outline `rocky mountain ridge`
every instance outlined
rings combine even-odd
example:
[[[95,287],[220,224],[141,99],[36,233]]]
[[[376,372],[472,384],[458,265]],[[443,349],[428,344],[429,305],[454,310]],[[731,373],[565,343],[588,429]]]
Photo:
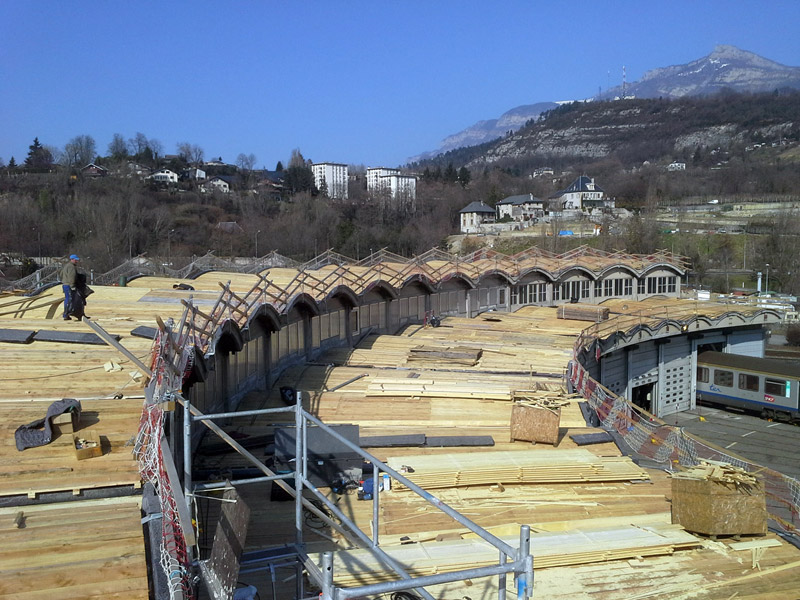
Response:
[[[716,149],[744,151],[749,144],[797,143],[800,138],[800,93],[789,92],[781,94],[733,94],[698,98],[690,97],[675,100],[657,99],[632,99],[615,101],[577,102],[552,111],[545,120],[530,124],[514,134],[489,145],[479,156],[470,155],[467,165],[472,170],[493,164],[551,162],[563,159],[570,161],[613,157],[623,164],[632,166],[648,161],[690,160],[696,152],[709,152]]]
[[[730,45],[718,45],[709,55],[686,64],[654,69],[645,73],[640,80],[627,85],[624,93],[626,97],[649,98],[677,98],[692,95],[709,95],[725,89],[742,92],[766,92],[782,88],[800,89],[800,67],[786,66]],[[601,99],[608,99],[623,96],[622,86],[618,86],[602,94]]]
[[[760,92],[786,88],[800,89],[800,67],[785,66],[750,52],[728,45],[719,45],[707,56],[685,64],[654,69],[645,73],[641,80],[626,85],[624,96],[640,98],[678,98],[688,96],[710,95],[726,89],[741,92]],[[498,118],[481,121],[442,140],[438,149],[422,153],[409,159],[409,163],[434,157],[455,149],[485,143],[507,135],[509,131],[517,131],[532,119],[537,120],[542,113],[557,107],[557,102],[541,102],[512,108]],[[623,95],[622,86],[609,90],[593,100],[612,99]],[[601,155],[602,149],[594,144],[589,144],[584,149],[585,155]],[[553,153],[558,154],[562,145],[552,140]]]
[[[510,131],[517,131],[531,119],[537,119],[541,114],[558,106],[556,102],[541,102],[534,104],[518,106],[502,114],[499,118],[479,121],[466,129],[443,139],[438,149],[422,153],[407,160],[411,163],[430,158],[453,149],[480,144],[504,136]]]

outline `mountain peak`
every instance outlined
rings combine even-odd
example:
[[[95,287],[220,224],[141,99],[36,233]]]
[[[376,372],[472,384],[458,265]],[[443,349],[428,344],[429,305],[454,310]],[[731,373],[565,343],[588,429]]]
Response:
[[[716,60],[725,61],[735,61],[739,63],[745,63],[750,66],[755,68],[778,69],[785,68],[785,66],[771,60],[762,57],[752,52],[744,50],[732,45],[717,45],[711,53],[704,59],[699,59],[712,61]]]
[[[684,64],[657,68],[646,72],[639,81],[627,84],[624,95],[640,98],[674,98],[712,94],[724,89],[730,89],[740,92],[762,92],[785,88],[800,89],[800,67],[786,66],[732,45],[719,44],[708,55]],[[519,107],[509,110],[498,118],[479,122],[470,127],[443,140],[438,150],[424,153],[410,159],[412,161],[429,158],[456,148],[480,144],[519,129],[530,119],[536,119],[543,112],[556,107],[557,103],[539,103]],[[618,86],[602,93],[599,99],[612,99],[623,95],[622,87]]]

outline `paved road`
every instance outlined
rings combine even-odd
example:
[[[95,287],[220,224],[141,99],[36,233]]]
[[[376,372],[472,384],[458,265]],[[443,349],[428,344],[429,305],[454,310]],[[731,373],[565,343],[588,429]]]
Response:
[[[665,419],[668,423],[680,426],[690,433],[752,461],[800,480],[800,461],[797,456],[800,445],[800,426],[768,421],[755,416],[708,406],[700,406],[693,410],[671,415]],[[704,417],[705,421],[699,420],[700,415]]]

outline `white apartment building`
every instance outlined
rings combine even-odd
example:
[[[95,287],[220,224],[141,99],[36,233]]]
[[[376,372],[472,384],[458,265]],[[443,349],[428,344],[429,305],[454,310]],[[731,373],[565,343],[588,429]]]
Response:
[[[402,175],[399,169],[381,167],[367,168],[367,189],[368,193],[375,193],[386,190],[392,199],[415,200],[416,194],[416,177],[411,175]]]
[[[311,167],[313,172],[317,189],[322,189],[323,180],[327,189],[329,198],[346,200],[348,197],[348,167],[344,164],[323,162],[315,164]]]

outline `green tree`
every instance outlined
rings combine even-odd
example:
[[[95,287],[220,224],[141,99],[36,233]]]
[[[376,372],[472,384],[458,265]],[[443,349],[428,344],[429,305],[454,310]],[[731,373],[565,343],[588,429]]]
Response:
[[[38,137],[37,136],[29,147],[29,152],[25,162],[25,166],[30,169],[49,169],[53,162],[53,157],[51,152],[39,142]]]
[[[295,194],[301,192],[314,192],[314,176],[312,170],[306,166],[290,166],[284,173],[284,184],[291,194]]]
[[[464,165],[458,171],[458,182],[463,186],[461,187],[466,187],[469,183],[471,179],[471,173]]]
[[[277,172],[282,172],[284,169],[282,162],[279,160],[276,165],[275,170]]]
[[[458,172],[454,167],[452,163],[449,163],[446,168],[443,175],[444,181],[447,183],[455,183],[458,179]]]
[[[18,165],[17,164],[15,158],[12,156],[9,161],[8,166],[8,170],[12,170],[16,169]]]

